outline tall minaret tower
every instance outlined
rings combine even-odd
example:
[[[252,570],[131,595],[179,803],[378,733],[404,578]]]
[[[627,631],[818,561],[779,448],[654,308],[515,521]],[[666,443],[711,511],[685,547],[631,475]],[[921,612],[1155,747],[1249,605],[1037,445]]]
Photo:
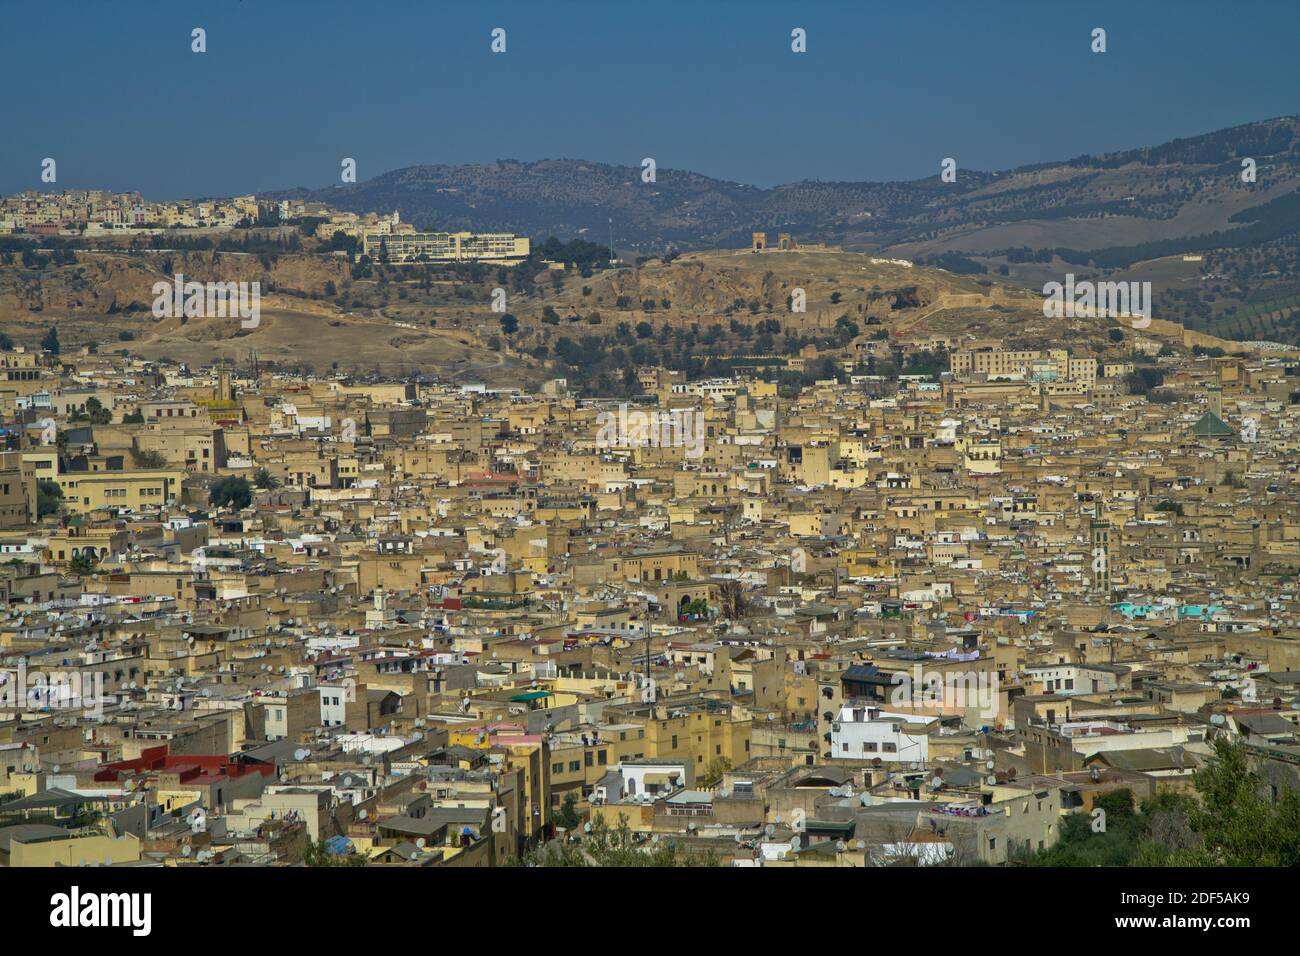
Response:
[[[1092,558],[1090,588],[1092,592],[1109,600],[1111,588],[1110,575],[1110,560],[1111,526],[1104,518],[1102,498],[1099,494],[1095,499],[1093,517],[1090,523],[1092,551]]]

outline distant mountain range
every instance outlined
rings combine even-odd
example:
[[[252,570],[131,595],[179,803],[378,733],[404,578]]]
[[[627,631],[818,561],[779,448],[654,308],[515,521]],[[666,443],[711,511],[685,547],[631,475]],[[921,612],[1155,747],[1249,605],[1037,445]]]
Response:
[[[789,231],[810,239],[896,245],[934,242],[937,233],[951,247],[982,251],[1050,233],[1053,246],[1093,248],[1170,238],[1227,225],[1230,212],[1195,214],[1202,205],[1243,208],[1275,185],[1300,186],[1292,177],[1300,160],[1300,118],[1291,116],[1245,125],[1161,145],[991,173],[958,169],[956,183],[943,183],[937,174],[916,181],[884,183],[807,181],[763,189],[680,170],[659,168],[655,183],[642,183],[640,167],[609,165],[579,160],[503,161],[482,165],[424,165],[395,170],[354,185],[280,192],[274,196],[309,198],[354,211],[389,211],[396,208],[421,228],[507,230],[538,236],[606,240],[611,216],[620,248],[695,247],[746,241],[752,229]],[[1254,158],[1260,179],[1253,191],[1240,181],[1241,158]]]
[[[642,183],[640,167],[614,166],[578,160],[504,161],[485,165],[407,167],[352,185],[272,194],[323,201],[352,212],[399,210],[421,229],[511,231],[537,237],[584,238],[618,247],[639,252],[746,245],[753,230],[791,233],[797,240],[837,243],[848,249],[885,252],[968,272],[993,271],[1033,286],[1065,269],[1143,272],[1143,264],[1163,257],[1202,256],[1195,288],[1181,275],[1150,277],[1166,286],[1165,306],[1168,317],[1237,337],[1277,333],[1272,325],[1222,329],[1223,322],[1248,318],[1243,308],[1253,303],[1284,324],[1300,314],[1284,304],[1300,290],[1292,285],[1300,260],[1300,117],[1286,116],[1153,146],[989,173],[958,168],[955,182],[941,181],[937,156],[934,176],[907,182],[798,182],[765,189],[661,167],[654,183]],[[1242,182],[1244,159],[1254,160],[1255,183]]]

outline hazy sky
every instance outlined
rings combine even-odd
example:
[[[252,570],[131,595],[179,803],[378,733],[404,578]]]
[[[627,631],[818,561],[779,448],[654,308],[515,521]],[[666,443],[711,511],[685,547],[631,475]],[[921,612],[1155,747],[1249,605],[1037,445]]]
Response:
[[[572,157],[632,165],[654,156],[660,169],[681,168],[763,186],[803,179],[878,180],[928,177],[948,155],[964,168],[995,169],[1159,142],[1300,110],[1300,72],[1295,61],[1300,5],[1292,0],[1168,0],[995,2],[635,0],[516,2],[424,0],[208,0],[196,1],[0,0],[0,72],[6,97],[0,115],[0,190],[95,187],[141,191],[151,198],[218,195],[338,183],[341,158],[355,157],[360,179],[412,164]],[[58,162],[57,186],[41,186],[39,165],[45,156]],[[791,53],[791,29],[806,28],[808,53]],[[1090,52],[1092,28],[1107,29],[1107,53]],[[191,53],[191,28],[207,30],[207,53]],[[489,51],[492,28],[507,30],[507,53]]]

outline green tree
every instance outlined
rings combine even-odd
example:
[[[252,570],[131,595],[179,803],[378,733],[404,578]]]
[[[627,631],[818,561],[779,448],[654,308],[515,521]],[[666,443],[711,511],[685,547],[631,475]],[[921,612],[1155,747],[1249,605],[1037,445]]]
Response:
[[[39,479],[38,484],[38,518],[58,513],[62,505],[63,493],[60,485],[55,481],[48,479]]]
[[[142,450],[132,448],[131,453],[133,461],[139,469],[156,470],[167,467],[167,458],[160,452],[152,449]]]
[[[1300,788],[1284,787],[1274,792],[1251,764],[1244,742],[1231,742],[1221,735],[1214,742],[1214,757],[1194,775],[1194,784],[1199,798],[1188,810],[1188,822],[1192,830],[1202,837],[1202,845],[1196,848],[1169,851],[1164,855],[1144,847],[1143,860],[1151,863],[1162,862],[1178,866],[1300,866]]]
[[[556,825],[570,831],[575,830],[580,824],[581,818],[576,809],[577,800],[574,792],[568,792],[555,816]]]
[[[1031,865],[1066,866],[1300,866],[1300,788],[1288,785],[1275,790],[1254,768],[1244,742],[1232,742],[1221,736],[1214,741],[1214,755],[1193,777],[1194,795],[1163,793],[1143,803],[1140,813],[1134,812],[1131,791],[1119,790],[1101,797],[1095,805],[1105,811],[1104,829],[1094,831],[1092,815],[1074,814],[1063,818],[1058,843],[1028,860]]]
[[[209,504],[218,507],[231,507],[237,509],[247,508],[252,502],[252,488],[247,479],[239,476],[230,476],[214,483],[211,487],[209,497]]]
[[[46,351],[56,355],[60,354],[60,345],[56,326],[51,325],[48,331],[41,342],[41,348]]]
[[[280,486],[280,480],[270,474],[266,467],[260,467],[254,475],[254,483],[257,488],[263,490],[273,490]]]
[[[1151,366],[1139,366],[1132,372],[1125,376],[1125,383],[1130,394],[1136,394],[1147,395],[1163,383],[1164,373],[1162,369]]]
[[[725,773],[733,768],[731,762],[727,757],[720,757],[710,763],[696,782],[697,786],[707,788],[713,787],[720,783]]]
[[[324,841],[309,841],[303,853],[303,864],[313,868],[336,867],[359,867],[368,865],[366,857],[355,852],[350,852],[342,854],[332,854],[326,848]]]

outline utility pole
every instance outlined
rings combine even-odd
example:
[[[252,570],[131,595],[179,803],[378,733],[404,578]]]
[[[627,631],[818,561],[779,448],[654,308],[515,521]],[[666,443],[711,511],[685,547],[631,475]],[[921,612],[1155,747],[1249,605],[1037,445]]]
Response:
[[[645,642],[645,659],[647,686],[649,690],[649,702],[653,705],[656,701],[657,696],[652,676],[651,663],[651,634],[649,618],[649,599],[643,596],[643,634]]]

